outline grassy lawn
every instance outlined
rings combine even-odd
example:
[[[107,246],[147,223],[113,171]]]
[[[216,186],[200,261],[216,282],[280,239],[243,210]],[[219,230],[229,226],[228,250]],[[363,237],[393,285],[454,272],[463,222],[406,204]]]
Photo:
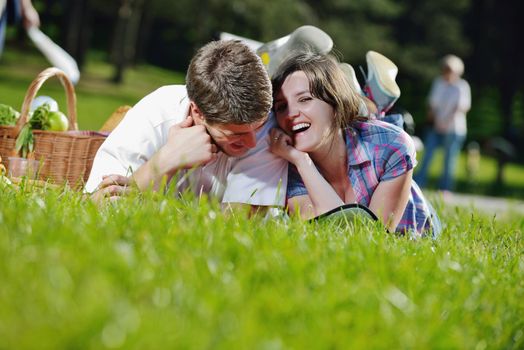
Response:
[[[352,228],[308,224],[298,221],[247,219],[243,212],[224,217],[215,203],[150,195],[126,198],[116,204],[98,208],[75,193],[59,191],[19,191],[3,187],[0,205],[0,348],[10,349],[111,348],[151,349],[156,348],[282,349],[369,348],[477,349],[494,348],[517,349],[524,347],[524,259],[524,219],[516,218],[500,221],[474,213],[439,205],[446,227],[438,242],[427,239],[414,241],[385,234],[382,229],[357,224]]]
[[[462,152],[457,160],[456,185],[456,192],[512,198],[521,200],[524,199],[524,168],[521,164],[509,163],[505,165],[503,174],[503,186],[496,186],[495,182],[497,171],[497,160],[488,156],[481,156],[478,172],[469,172],[466,165],[467,161],[466,153]],[[428,175],[428,188],[433,189],[437,188],[438,181],[441,175],[443,156],[442,150],[435,151],[435,154]],[[422,159],[422,154],[417,154],[419,165]]]
[[[186,197],[179,199],[151,194],[131,195],[111,205],[98,207],[75,192],[59,189],[45,190],[0,186],[0,349],[108,349],[232,348],[262,349],[389,348],[481,349],[492,348],[519,349],[524,348],[524,218],[515,215],[495,218],[435,202],[446,228],[439,240],[424,239],[417,241],[386,234],[382,228],[356,224],[351,227],[304,223],[297,220],[250,218],[240,211],[224,217],[217,203]],[[111,67],[95,59],[88,65],[77,88],[79,120],[82,129],[98,129],[116,107],[133,103],[160,85],[182,82],[182,75],[146,66],[130,70],[123,85],[110,84]],[[20,106],[28,84],[47,64],[36,54],[10,51],[0,61],[0,102]],[[478,175],[467,174],[462,157],[459,166],[459,186],[473,192],[490,193],[496,167],[492,159],[483,157]],[[512,165],[507,167],[505,193],[496,188],[495,193],[517,196],[524,191],[523,167]],[[45,92],[64,105],[62,88],[56,83],[45,85]],[[431,171],[433,178],[440,172],[437,158]]]

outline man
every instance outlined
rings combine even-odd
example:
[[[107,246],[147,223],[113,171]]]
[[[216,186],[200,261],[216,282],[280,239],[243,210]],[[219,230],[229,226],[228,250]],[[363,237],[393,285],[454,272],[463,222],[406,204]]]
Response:
[[[441,75],[434,79],[431,88],[428,98],[428,112],[427,121],[429,125],[424,142],[425,150],[420,169],[415,178],[422,188],[427,185],[427,176],[434,152],[438,147],[443,146],[444,150],[443,169],[438,186],[445,196],[449,196],[454,189],[455,182],[454,178],[457,159],[466,137],[467,131],[467,124],[466,119],[467,113],[471,107],[471,92],[469,84],[462,76],[464,72],[464,62],[456,55],[446,55],[441,62]]]
[[[257,206],[283,205],[287,174],[287,163],[269,152],[267,136],[275,122],[268,117],[272,103],[271,85],[266,71],[259,57],[245,45],[237,41],[216,41],[207,44],[198,51],[191,61],[186,78],[186,86],[165,86],[148,95],[130,110],[100,148],[95,158],[92,170],[85,188],[96,202],[105,196],[115,199],[129,191],[129,185],[135,185],[142,191],[152,188],[159,191],[167,179],[179,192],[188,189],[198,195],[205,193],[215,196],[224,203],[242,203]]]

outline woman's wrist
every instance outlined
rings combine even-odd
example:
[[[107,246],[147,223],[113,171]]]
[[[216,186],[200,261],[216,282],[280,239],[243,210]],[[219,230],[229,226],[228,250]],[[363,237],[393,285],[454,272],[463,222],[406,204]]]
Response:
[[[315,166],[312,160],[309,155],[309,154],[304,152],[304,153],[299,156],[293,163],[297,168],[299,172]]]

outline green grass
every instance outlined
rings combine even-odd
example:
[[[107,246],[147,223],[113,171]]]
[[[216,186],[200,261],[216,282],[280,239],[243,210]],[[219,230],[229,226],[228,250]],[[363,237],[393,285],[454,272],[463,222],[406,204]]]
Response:
[[[472,172],[467,169],[467,159],[466,152],[462,152],[458,157],[455,178],[456,182],[456,186],[455,190],[458,192],[511,198],[522,200],[524,197],[524,165],[513,163],[509,163],[505,165],[503,173],[503,184],[500,186],[495,184],[497,169],[497,160],[487,156],[482,156],[477,171]],[[433,189],[437,188],[438,181],[441,175],[443,160],[443,153],[441,149],[436,152],[428,173],[428,188]],[[422,158],[422,154],[416,154],[420,165]],[[419,169],[415,167],[415,173]]]
[[[76,193],[60,191],[19,191],[3,187],[0,211],[0,349],[12,349],[195,348],[297,349],[358,348],[517,349],[524,347],[524,243],[523,239],[524,219],[519,217],[502,221],[450,207],[442,208],[447,226],[438,242],[427,239],[414,241],[385,234],[380,228],[358,225],[351,229],[281,220],[247,219],[243,212],[223,217],[216,203],[151,195],[126,197],[114,205],[97,207]]]
[[[351,229],[281,220],[247,219],[244,213],[222,216],[217,204],[188,197],[181,200],[149,194],[128,197],[113,205],[96,206],[77,193],[60,190],[18,190],[8,187],[0,187],[0,349],[207,348],[283,349],[288,348],[394,348],[477,349],[494,348],[515,349],[524,348],[524,245],[523,241],[524,219],[519,216],[490,217],[437,203],[446,228],[438,242],[427,239],[414,241],[385,234],[380,228],[357,225]],[[183,80],[182,75],[149,67],[139,67],[128,72],[125,85],[110,84],[111,67],[95,59],[89,63],[77,88],[79,118],[81,129],[98,129],[117,106],[134,103],[158,86]],[[30,81],[47,65],[36,53],[10,51],[2,59],[0,66],[0,101],[19,107]],[[495,171],[494,160],[482,158],[481,170],[476,177],[468,176],[461,157],[457,179],[471,190],[488,194]],[[513,195],[523,188],[523,167],[510,165],[506,173],[507,192]],[[45,84],[45,93],[53,95],[63,105],[63,92],[58,84]],[[439,170],[436,164],[430,173],[434,178]]]

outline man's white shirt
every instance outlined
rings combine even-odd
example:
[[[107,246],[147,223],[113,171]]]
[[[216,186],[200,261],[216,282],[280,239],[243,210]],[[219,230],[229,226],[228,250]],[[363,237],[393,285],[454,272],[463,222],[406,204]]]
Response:
[[[181,170],[173,179],[179,192],[188,189],[197,195],[204,193],[216,197],[224,203],[241,203],[268,206],[284,206],[287,181],[287,162],[269,151],[268,135],[271,128],[276,127],[276,122],[271,117],[257,134],[257,146],[240,157],[230,157],[220,151],[214,162],[187,170]],[[93,192],[102,180],[103,175],[117,174],[129,176],[152,157],[167,141],[170,127],[183,121],[189,114],[189,99],[184,85],[171,85],[162,87],[145,97],[134,106],[108,137],[97,152],[90,175],[85,187],[86,192]]]
[[[471,93],[469,84],[463,79],[459,79],[452,83],[445,81],[442,77],[438,77],[433,81],[429,96],[429,103],[435,117],[435,127],[438,132],[445,133],[451,132],[460,135],[466,135],[467,131],[466,113],[468,112],[471,106]]]

